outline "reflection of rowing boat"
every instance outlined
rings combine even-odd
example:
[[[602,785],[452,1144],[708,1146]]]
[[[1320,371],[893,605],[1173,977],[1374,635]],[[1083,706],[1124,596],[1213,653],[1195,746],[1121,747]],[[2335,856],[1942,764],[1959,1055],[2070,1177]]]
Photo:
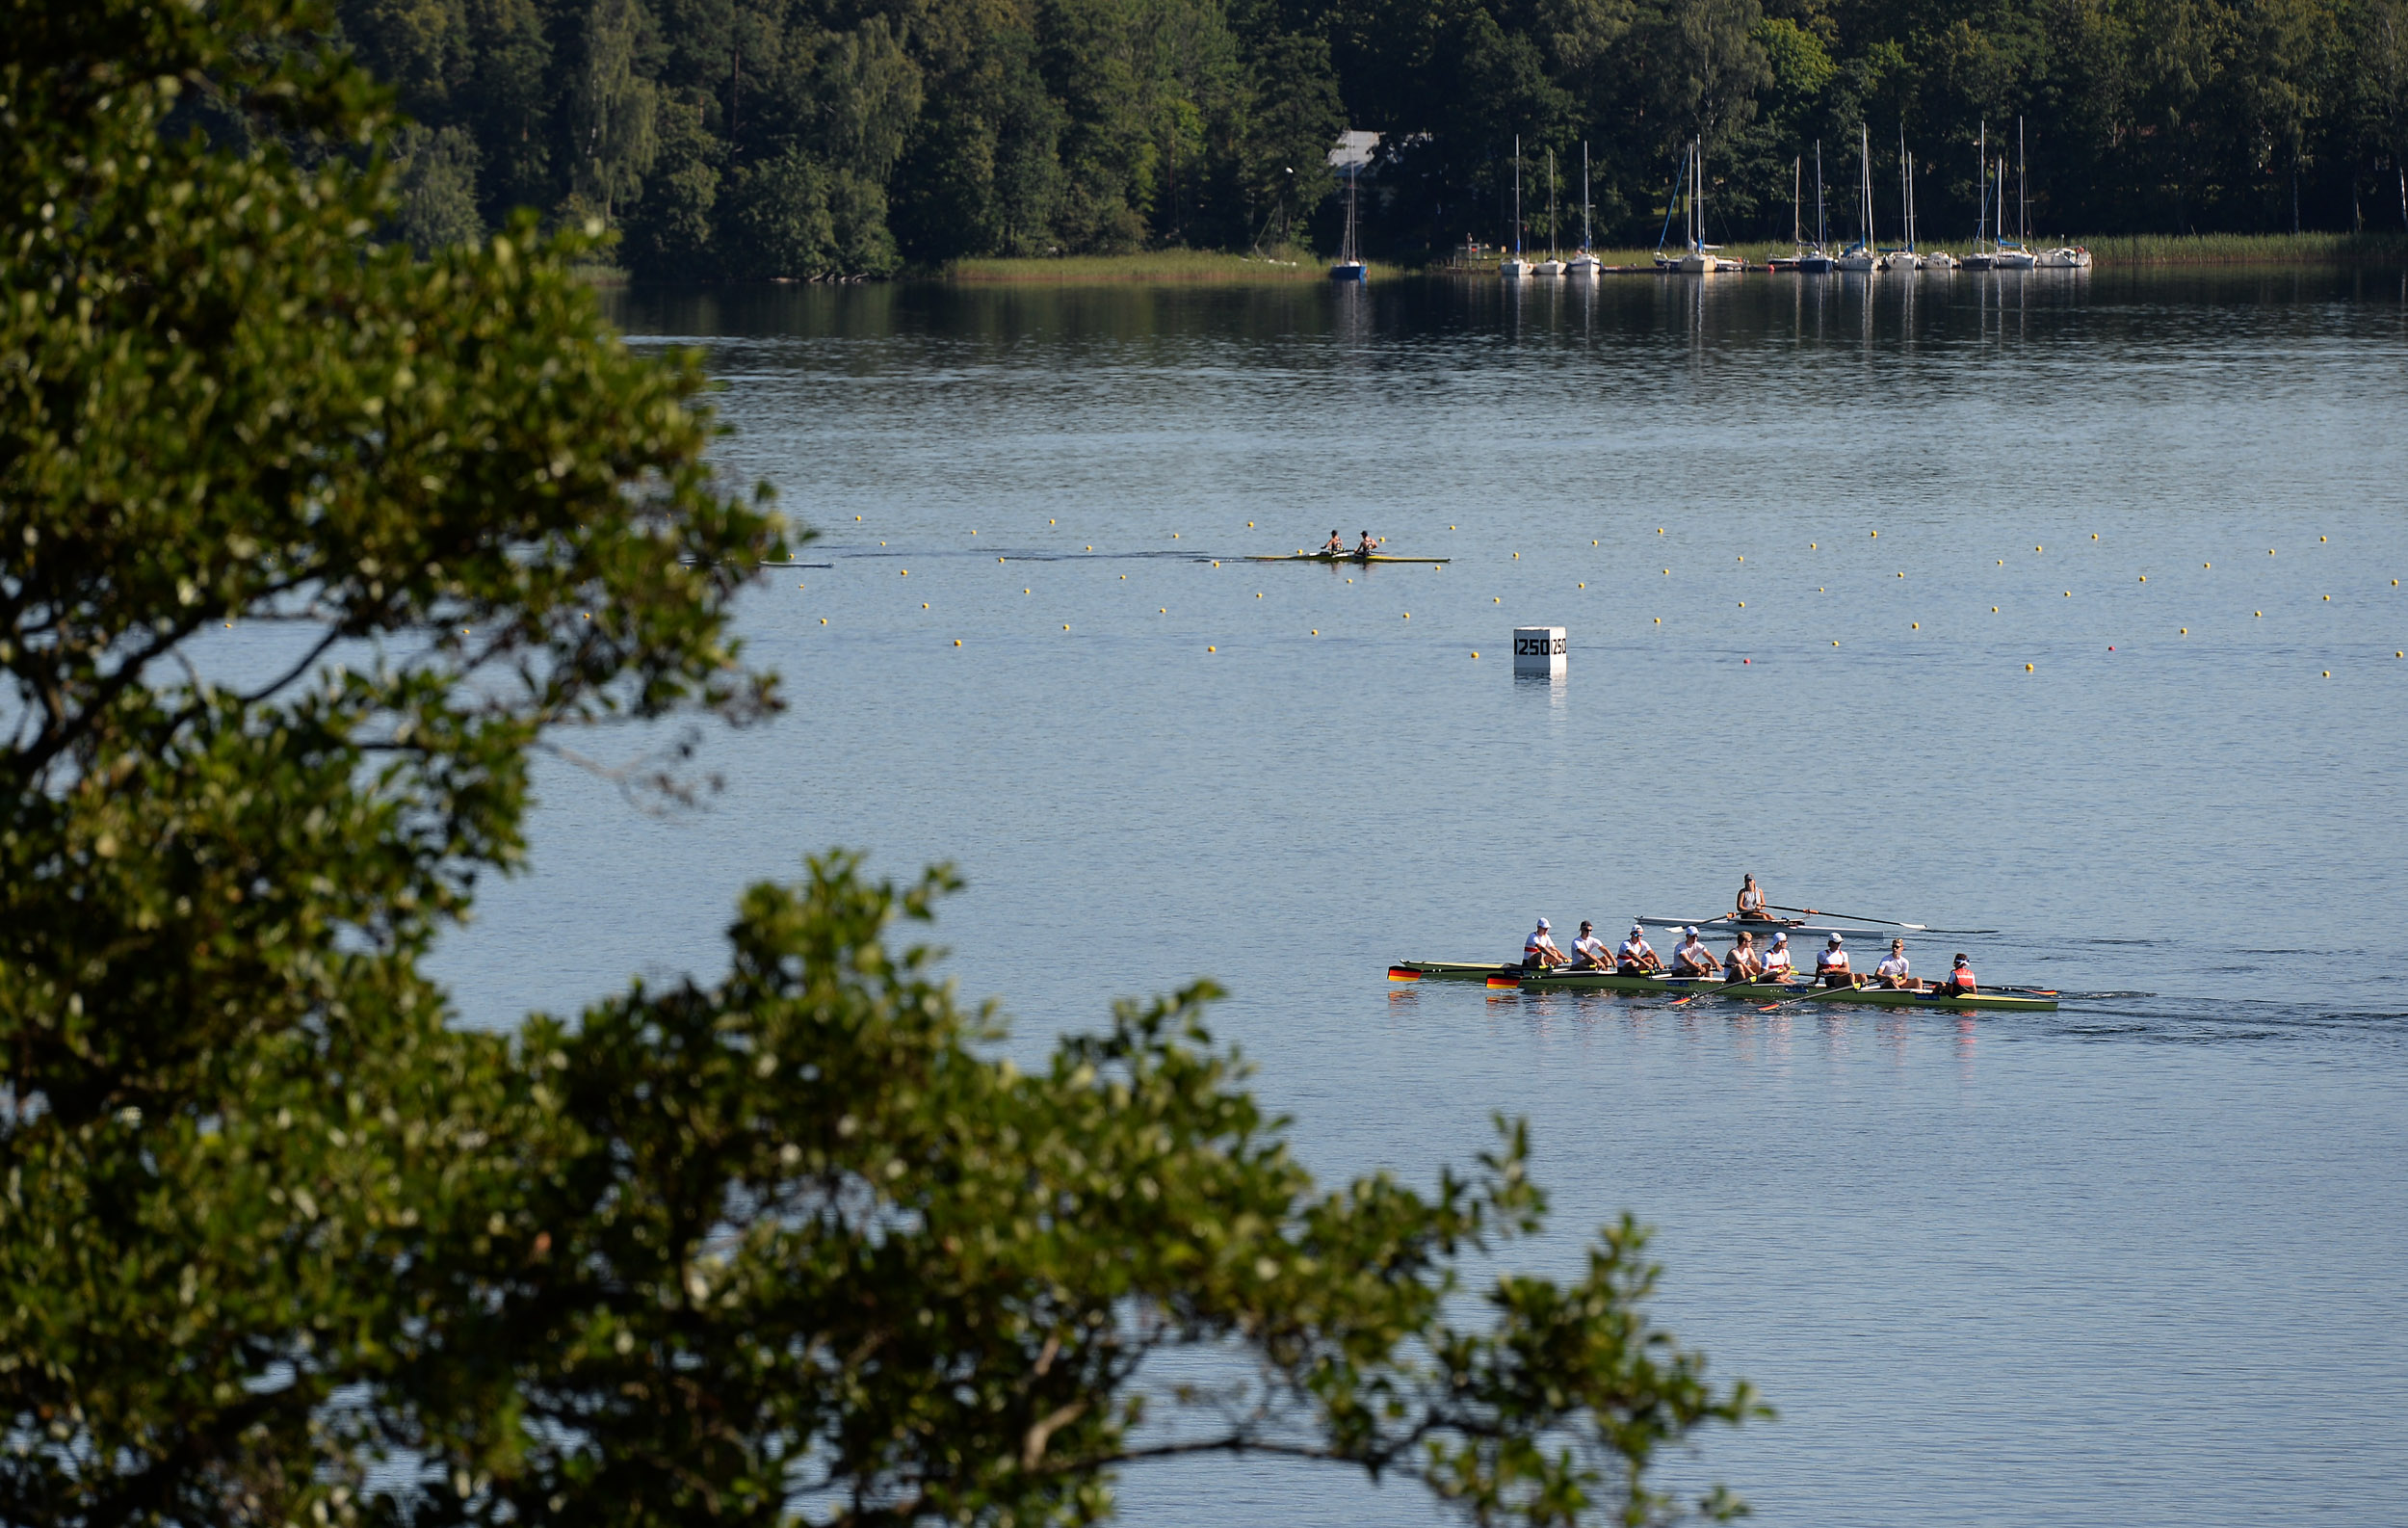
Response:
[[[1322,563],[1421,564],[1445,564],[1452,560],[1441,558],[1419,558],[1351,552],[1336,553],[1322,551],[1277,555],[1254,555],[1243,560],[1267,562],[1304,561]]]
[[[1967,997],[1947,991],[1915,991],[1869,987],[1817,988],[1806,982],[1727,984],[1716,978],[1631,976],[1603,970],[1559,968],[1546,973],[1527,973],[1519,965],[1478,962],[1408,962],[1391,965],[1388,976],[1395,981],[1438,980],[1479,981],[1491,988],[1515,988],[1524,992],[1598,990],[1678,997],[1708,995],[1757,1003],[1779,1001],[1835,1002],[1899,1008],[2055,1012],[2058,1006],[2055,998],[1984,991]]]

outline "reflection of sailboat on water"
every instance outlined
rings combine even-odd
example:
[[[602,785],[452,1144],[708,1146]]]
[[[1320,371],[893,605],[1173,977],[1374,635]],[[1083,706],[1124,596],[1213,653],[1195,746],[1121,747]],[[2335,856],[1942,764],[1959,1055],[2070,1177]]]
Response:
[[[1602,266],[1591,250],[1590,212],[1590,174],[1588,143],[1584,141],[1584,174],[1583,235],[1579,250],[1566,267],[1567,274],[1576,277],[1596,277],[1602,272]]]
[[[1357,213],[1360,174],[1369,156],[1367,149],[1363,157],[1352,162],[1348,168],[1348,195],[1344,234],[1339,257],[1328,272],[1333,280],[1361,282],[1367,279],[1367,269],[1359,254],[1357,236]]]
[[[1693,139],[1686,149],[1683,171],[1686,208],[1684,252],[1676,259],[1668,258],[1663,251],[1664,239],[1662,234],[1655,257],[1658,268],[1676,268],[1684,274],[1711,274],[1739,267],[1740,262],[1719,257],[1714,251],[1720,248],[1703,242],[1705,221],[1701,142]],[[1668,205],[1664,234],[1668,236],[1671,209]]]
[[[1499,274],[1505,279],[1520,279],[1531,275],[1531,266],[1523,256],[1523,236],[1521,211],[1521,167],[1518,133],[1514,141],[1513,254],[1500,263]]]

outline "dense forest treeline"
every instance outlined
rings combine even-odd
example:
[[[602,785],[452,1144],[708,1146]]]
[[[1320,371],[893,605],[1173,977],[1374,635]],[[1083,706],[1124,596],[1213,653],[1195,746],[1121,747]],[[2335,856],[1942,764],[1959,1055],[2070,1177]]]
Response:
[[[1548,241],[1547,157],[1552,150],[1564,240],[1577,239],[1582,145],[1588,145],[1599,243],[1654,243],[1682,144],[1704,141],[1714,238],[1786,236],[1796,161],[1821,145],[1836,221],[1850,229],[1860,124],[1870,132],[1881,219],[1896,218],[1899,136],[1915,155],[1922,228],[1960,240],[1972,225],[1977,128],[1986,120],[1994,155],[2025,119],[2034,230],[2057,233],[2400,228],[2408,220],[2408,0],[339,0],[341,31],[417,121],[393,147],[404,166],[403,233],[422,246],[470,236],[520,204],[612,224],[638,277],[686,278],[878,275],[959,256],[1334,243],[1330,145],[1348,126],[1384,135],[1364,189],[1365,242],[1371,253],[1410,261],[1465,240],[1509,238],[1514,138],[1522,139],[1530,236]]]

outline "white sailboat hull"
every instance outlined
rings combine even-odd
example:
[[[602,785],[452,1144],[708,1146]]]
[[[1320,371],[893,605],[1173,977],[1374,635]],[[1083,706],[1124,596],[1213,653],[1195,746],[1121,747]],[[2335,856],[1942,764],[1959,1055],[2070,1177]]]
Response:
[[[1559,260],[1550,259],[1536,263],[1533,272],[1534,276],[1540,277],[1559,277],[1566,274],[1565,264]]]
[[[1599,276],[1603,269],[1602,263],[1592,255],[1583,254],[1566,263],[1565,275],[1576,277],[1593,277]]]

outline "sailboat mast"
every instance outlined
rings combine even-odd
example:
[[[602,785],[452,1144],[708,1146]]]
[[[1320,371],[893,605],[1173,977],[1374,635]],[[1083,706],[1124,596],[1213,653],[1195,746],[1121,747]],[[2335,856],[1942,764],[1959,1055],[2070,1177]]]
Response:
[[[1521,171],[1518,132],[1514,139],[1514,226],[1515,256],[1518,261],[1522,254]]]
[[[1987,222],[1987,205],[1986,185],[1982,184],[1987,178],[1986,139],[1986,119],[1983,119],[1978,130],[1977,143],[1977,222],[1975,247],[1978,251],[1985,237]]]
[[[1802,155],[1793,158],[1793,245],[1802,244]]]
[[[1819,139],[1817,143],[1818,175],[1818,250],[1827,250],[1827,236],[1821,144]]]
[[[1584,254],[1589,249],[1591,244],[1590,216],[1590,178],[1589,146],[1587,141],[1584,141],[1584,215],[1582,250]]]
[[[2024,119],[2019,114],[2018,122],[2018,151],[2019,246],[2028,247],[2028,160],[2026,156]]]

